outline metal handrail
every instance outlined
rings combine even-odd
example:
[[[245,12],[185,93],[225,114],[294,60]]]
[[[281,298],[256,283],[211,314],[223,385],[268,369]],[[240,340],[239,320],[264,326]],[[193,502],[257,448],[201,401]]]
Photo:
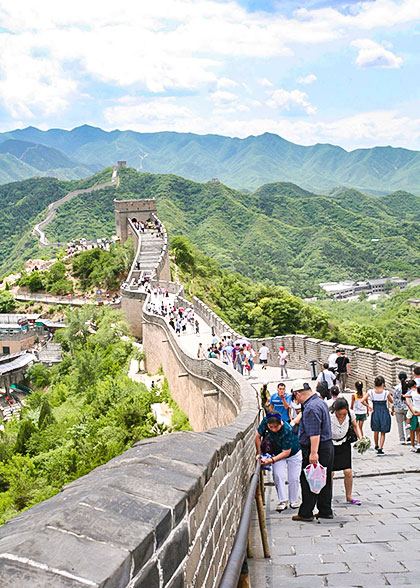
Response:
[[[252,508],[260,476],[261,463],[258,459],[254,474],[251,478],[249,489],[245,504],[243,510],[237,534],[226,566],[220,583],[218,588],[235,588],[237,587],[246,553],[252,512]]]

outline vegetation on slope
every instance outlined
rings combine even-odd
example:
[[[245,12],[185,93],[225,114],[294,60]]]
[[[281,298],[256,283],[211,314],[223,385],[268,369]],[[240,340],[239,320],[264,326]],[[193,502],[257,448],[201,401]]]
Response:
[[[335,325],[335,340],[342,342],[392,353],[398,356],[417,361],[420,359],[420,308],[411,306],[406,302],[410,298],[420,298],[420,286],[415,286],[402,291],[396,291],[389,297],[382,297],[376,302],[364,300],[346,302],[330,300],[316,301],[313,305],[327,313],[330,318],[330,323]]]
[[[128,326],[120,313],[105,307],[86,307],[70,311],[66,320],[67,328],[56,335],[64,350],[63,362],[55,367],[49,368],[36,364],[30,368],[28,375],[35,392],[28,398],[28,404],[22,411],[20,421],[8,421],[0,438],[0,524],[24,509],[57,493],[61,487],[129,448],[134,442],[161,433],[165,428],[156,424],[150,404],[171,398],[166,386],[160,398],[158,389],[149,390],[142,384],[134,382],[127,377],[127,369],[130,358],[136,352],[128,336]],[[190,428],[185,415],[178,410],[175,430]]]
[[[87,188],[99,183],[110,181],[112,169],[107,169],[94,176],[75,182],[60,181],[53,178],[39,178],[16,182],[0,186],[0,274],[8,271],[17,269],[24,261],[32,257],[44,256],[48,259],[51,255],[51,248],[41,248],[37,237],[31,234],[35,224],[45,218],[48,205],[53,202],[58,200],[73,190]],[[66,221],[77,228],[79,223],[79,219],[70,219]],[[88,215],[91,223],[95,220],[94,211],[90,211]],[[115,230],[113,226],[107,234],[112,234]],[[80,237],[86,236],[81,233]]]

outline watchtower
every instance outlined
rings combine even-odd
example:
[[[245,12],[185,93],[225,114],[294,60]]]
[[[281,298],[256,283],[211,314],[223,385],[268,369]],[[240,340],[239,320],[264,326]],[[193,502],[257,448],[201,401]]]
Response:
[[[156,199],[126,200],[114,200],[114,210],[116,225],[116,233],[120,238],[122,243],[126,241],[128,237],[127,228],[127,221],[134,218],[138,221],[141,220],[146,221],[153,214],[157,215]]]

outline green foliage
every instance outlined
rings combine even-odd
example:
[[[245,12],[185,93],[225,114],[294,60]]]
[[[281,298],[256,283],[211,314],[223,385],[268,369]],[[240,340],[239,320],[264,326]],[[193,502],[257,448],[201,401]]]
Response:
[[[172,398],[169,390],[169,386],[166,376],[162,382],[161,389],[159,395],[159,400],[168,404],[172,410],[172,424],[171,431],[193,430],[190,425],[188,417],[177,405]]]
[[[128,326],[122,314],[107,307],[85,306],[74,310],[68,309],[66,321],[67,327],[56,334],[65,349],[63,361],[50,369],[35,364],[26,373],[35,390],[27,399],[27,405],[22,409],[21,421],[9,420],[0,438],[0,524],[24,509],[57,493],[63,485],[83,475],[129,448],[134,442],[153,436],[164,430],[157,426],[151,407],[152,403],[161,401],[157,390],[148,390],[144,385],[133,381],[126,375],[131,358],[137,350],[128,337]],[[176,430],[190,427],[184,414],[176,411]]]
[[[43,397],[41,404],[40,412],[38,422],[38,429],[41,430],[53,423],[54,423],[55,419],[52,413],[51,407],[47,397]]]
[[[50,384],[51,380],[51,370],[46,366],[39,363],[36,363],[30,366],[26,372],[26,377],[29,381],[31,385],[37,388],[44,388]]]
[[[0,291],[0,313],[11,313],[16,307],[16,302],[14,297],[12,293],[8,291],[7,287],[4,291]]]
[[[29,420],[22,420],[20,423],[18,434],[14,451],[23,455],[27,453],[28,448],[28,444],[32,435],[36,430],[34,424]]]
[[[420,285],[400,291],[396,291],[388,297],[384,296],[374,303],[366,300],[350,301],[341,301],[325,300],[311,303],[311,306],[316,306],[329,314],[330,318],[330,339],[338,342],[347,343],[391,353],[404,358],[417,361],[420,357],[420,308],[409,306],[407,299],[412,298],[420,298]]]
[[[201,298],[234,328],[248,337],[264,337],[299,332],[304,332],[313,336],[324,337],[328,336],[328,315],[321,310],[308,305],[282,287],[258,284],[239,274],[234,274],[222,269],[219,264],[195,248],[184,236],[182,242],[189,253],[189,258],[183,258],[183,265],[179,268],[182,281],[187,284],[187,291]],[[196,269],[192,279],[191,267]]]
[[[93,286],[104,286],[109,289],[115,289],[119,284],[130,268],[134,258],[134,250],[132,240],[128,240],[123,244],[118,244],[111,246],[110,251],[103,250],[98,248],[88,250],[80,253],[72,259],[72,267],[73,275],[81,281],[82,287],[86,290]]]

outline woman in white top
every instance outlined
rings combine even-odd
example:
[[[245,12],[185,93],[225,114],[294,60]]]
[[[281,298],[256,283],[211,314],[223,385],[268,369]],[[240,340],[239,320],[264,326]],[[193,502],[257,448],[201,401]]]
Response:
[[[351,504],[360,505],[361,501],[352,497],[353,478],[352,471],[352,461],[350,433],[353,428],[358,440],[362,437],[353,411],[349,409],[348,403],[345,398],[338,398],[331,407],[331,424],[332,438],[334,449],[334,458],[333,471],[343,471],[344,475],[344,483],[347,503]]]
[[[393,394],[385,389],[385,379],[381,376],[377,376],[374,381],[375,388],[368,391],[363,398],[361,402],[365,402],[371,399],[373,406],[373,411],[371,417],[371,429],[374,433],[375,450],[379,456],[384,454],[383,448],[386,434],[391,430],[391,417],[387,405],[387,401],[392,404],[393,402]],[[381,434],[379,440],[379,433]]]
[[[367,402],[363,402],[364,393],[363,392],[363,381],[359,380],[355,382],[355,387],[356,391],[352,394],[351,401],[351,408],[354,412],[361,434],[363,435],[363,426],[368,416],[369,406]]]

